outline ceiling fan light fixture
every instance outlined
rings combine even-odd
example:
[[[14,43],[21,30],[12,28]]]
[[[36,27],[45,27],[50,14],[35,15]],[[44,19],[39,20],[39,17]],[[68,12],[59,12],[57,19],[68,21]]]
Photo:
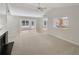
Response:
[[[41,7],[40,3],[39,2],[37,9],[40,11],[44,11],[48,8],[46,7]]]

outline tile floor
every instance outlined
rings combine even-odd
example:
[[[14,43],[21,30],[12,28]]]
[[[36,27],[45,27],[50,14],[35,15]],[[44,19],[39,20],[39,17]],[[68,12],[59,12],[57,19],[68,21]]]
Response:
[[[75,45],[60,39],[53,36],[51,36],[46,33],[39,33],[32,31],[21,31],[19,36],[16,36],[14,39],[15,41],[12,52],[12,55],[72,55],[79,54],[79,46],[77,46]]]

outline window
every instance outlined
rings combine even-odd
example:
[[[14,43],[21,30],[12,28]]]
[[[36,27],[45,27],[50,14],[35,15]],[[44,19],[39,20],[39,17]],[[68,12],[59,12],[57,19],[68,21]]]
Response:
[[[46,17],[44,17],[43,20],[43,28],[46,29],[47,29],[48,22],[48,18]]]
[[[32,26],[34,26],[34,21],[32,21]]]
[[[46,21],[44,21],[44,26],[46,26]]]
[[[29,24],[29,21],[26,20],[26,26],[30,25]]]
[[[25,20],[22,21],[22,26],[25,26]]]

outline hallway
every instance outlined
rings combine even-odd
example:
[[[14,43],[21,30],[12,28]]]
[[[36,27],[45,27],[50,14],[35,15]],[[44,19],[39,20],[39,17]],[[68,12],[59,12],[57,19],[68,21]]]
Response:
[[[79,54],[79,50],[78,52],[79,48],[78,46],[77,46],[62,40],[57,38],[53,36],[48,35],[50,34],[44,33],[39,33],[32,31],[23,31],[21,32],[19,38],[18,36],[16,37],[13,49],[12,54],[15,55],[45,55],[49,54],[47,55],[54,54],[54,55],[57,54],[55,55],[68,54]]]

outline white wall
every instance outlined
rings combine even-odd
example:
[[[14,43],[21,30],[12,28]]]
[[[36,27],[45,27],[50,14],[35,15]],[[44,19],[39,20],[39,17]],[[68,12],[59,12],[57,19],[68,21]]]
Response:
[[[6,25],[7,23],[7,19],[6,15],[0,15],[0,24],[2,25]]]
[[[0,3],[0,35],[1,35],[7,31],[7,26],[6,28],[7,23],[7,19],[6,10],[6,5],[4,3]]]
[[[21,28],[21,21],[28,18],[27,17],[23,17],[23,16],[13,16],[9,14],[7,15],[8,42],[12,42],[12,41],[15,41],[16,37],[19,36],[22,28]],[[33,18],[33,19],[38,20],[38,18]],[[31,18],[32,19],[32,18]]]
[[[38,32],[43,32],[43,18],[41,17],[20,17],[20,30],[23,30],[32,29]],[[30,22],[30,23],[29,27],[26,27],[24,28],[21,23],[22,20],[29,20]],[[35,21],[35,26],[33,27],[32,28],[31,21]]]
[[[22,17],[21,15],[20,20],[20,30],[25,30],[30,29],[28,30],[32,29],[36,29],[36,22],[37,18],[33,17]],[[22,26],[22,21],[24,20],[28,20],[29,22],[29,26]],[[35,25],[34,23],[34,27],[32,27],[32,25],[31,21],[34,21]]]
[[[36,20],[36,31],[38,32],[42,32],[43,28],[43,18],[38,18],[38,20]]]
[[[58,37],[62,38],[66,40],[74,43],[79,45],[79,5],[75,6],[62,7],[54,8],[47,13],[48,17],[48,21],[49,25],[48,24],[49,29],[49,33]],[[70,21],[69,27],[71,28],[63,30],[61,29],[55,29],[52,27],[53,23],[53,18],[56,17],[62,17],[65,16],[69,17],[69,23]]]
[[[0,36],[7,31],[7,25],[6,27],[7,23],[6,15],[0,15]]]
[[[46,32],[48,27],[48,23],[47,24],[45,27],[44,22],[45,21],[49,22],[48,21],[48,18],[44,17],[40,17],[42,18],[38,18],[38,20],[36,20],[36,31],[41,33],[42,32]]]
[[[17,16],[12,16],[8,14],[7,17],[7,23],[8,35],[8,41],[10,42],[15,40],[12,38],[16,38],[17,35],[19,35],[19,25],[20,27],[19,22],[20,18]]]
[[[0,6],[0,27],[2,25],[6,25],[7,24],[7,20],[6,9],[6,5],[3,3],[1,3]]]

